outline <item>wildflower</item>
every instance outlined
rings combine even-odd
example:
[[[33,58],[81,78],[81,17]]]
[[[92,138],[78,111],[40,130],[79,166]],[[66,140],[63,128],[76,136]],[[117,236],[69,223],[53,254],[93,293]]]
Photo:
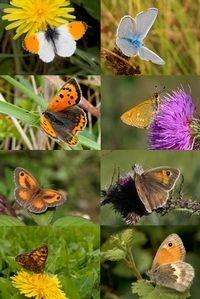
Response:
[[[62,24],[66,23],[67,20],[75,19],[75,16],[70,14],[74,12],[74,8],[68,6],[70,5],[70,1],[66,0],[31,0],[11,0],[10,3],[13,7],[5,8],[4,11],[6,13],[2,18],[3,20],[7,20],[11,22],[6,28],[8,30],[16,28],[16,34],[13,39],[17,39],[21,34],[27,33],[27,35],[31,35],[37,32],[46,30],[47,26],[57,27]]]
[[[61,285],[59,280],[55,274],[52,278],[46,274],[40,273],[29,273],[25,271],[21,271],[11,278],[13,286],[19,289],[20,293],[25,295],[26,297],[30,298],[34,297],[36,299],[68,299],[60,288]]]
[[[195,138],[195,130],[198,131],[198,120],[194,120],[194,113],[196,108],[192,101],[191,93],[186,93],[183,89],[179,88],[177,91],[173,91],[167,94],[163,99],[162,103],[159,108],[156,116],[150,125],[149,130],[149,145],[150,149],[165,150],[189,150],[193,149]]]
[[[122,217],[128,225],[137,223],[143,215],[147,215],[148,214],[142,202],[139,197],[136,189],[133,174],[132,172],[122,176],[118,177],[118,180],[114,184],[112,183],[106,190],[102,190],[102,197],[104,197],[101,203],[101,206],[111,203],[113,207]]]

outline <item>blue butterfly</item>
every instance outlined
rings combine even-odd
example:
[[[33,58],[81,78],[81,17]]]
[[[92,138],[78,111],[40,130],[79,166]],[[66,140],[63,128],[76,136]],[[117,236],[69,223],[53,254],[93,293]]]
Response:
[[[145,12],[141,12],[136,15],[135,19],[128,15],[126,15],[121,19],[117,29],[116,38],[116,43],[118,47],[122,52],[125,55],[129,57],[133,57],[138,55],[142,60],[150,61],[156,64],[165,64],[164,60],[155,53],[149,49],[143,46],[143,41],[153,24],[157,16],[158,12],[158,8],[150,8]]]

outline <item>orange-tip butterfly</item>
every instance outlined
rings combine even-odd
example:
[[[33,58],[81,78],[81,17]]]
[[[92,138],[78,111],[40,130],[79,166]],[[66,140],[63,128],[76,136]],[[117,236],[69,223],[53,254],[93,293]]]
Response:
[[[67,23],[55,28],[48,26],[45,31],[38,32],[32,35],[25,37],[23,45],[26,50],[34,54],[38,54],[41,60],[47,63],[53,61],[56,54],[61,57],[69,57],[73,55],[76,49],[76,40],[79,40],[85,33],[87,29],[86,23],[79,21],[72,21],[74,22]]]

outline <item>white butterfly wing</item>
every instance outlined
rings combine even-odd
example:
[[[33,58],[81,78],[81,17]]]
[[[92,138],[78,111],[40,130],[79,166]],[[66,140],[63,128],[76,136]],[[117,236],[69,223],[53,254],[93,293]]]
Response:
[[[55,53],[54,48],[52,42],[47,40],[45,36],[45,32],[37,32],[36,35],[39,41],[39,49],[38,54],[41,60],[47,63],[51,62],[54,58],[55,57]]]
[[[143,46],[141,49],[139,49],[138,53],[141,59],[148,61],[151,61],[153,63],[162,65],[165,64],[165,61],[159,56],[155,53],[149,49]]]
[[[60,25],[56,30],[58,34],[58,36],[55,40],[56,52],[57,55],[63,57],[69,57],[73,55],[76,49],[76,42],[72,36],[69,32],[67,26],[65,25]]]
[[[156,18],[158,13],[158,9],[156,8],[150,8],[146,11],[148,12],[141,12],[136,15],[136,31],[139,35],[140,33],[141,38],[144,39],[148,33],[154,22]]]
[[[130,16],[129,15],[125,15],[125,16],[121,18],[120,22],[117,29],[116,36],[119,38],[124,38],[130,35],[130,34],[134,34],[136,30],[136,23],[134,19]]]

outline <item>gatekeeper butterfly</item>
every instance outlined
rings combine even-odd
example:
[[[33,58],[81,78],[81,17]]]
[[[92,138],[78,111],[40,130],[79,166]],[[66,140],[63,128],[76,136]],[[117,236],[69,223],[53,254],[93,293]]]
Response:
[[[87,122],[85,112],[81,108],[76,106],[80,102],[82,94],[80,87],[75,78],[71,78],[60,90],[54,98],[50,102],[48,106],[46,111],[41,114],[40,123],[42,128],[46,134],[53,138],[62,140],[70,145],[76,145],[77,141],[76,133],[84,129]]]
[[[40,273],[43,271],[48,254],[48,249],[47,245],[43,245],[33,250],[29,253],[25,253],[18,255],[15,259],[17,263],[27,270],[32,271],[30,272]]]
[[[14,180],[16,185],[15,194],[16,201],[20,204],[19,205],[27,209],[33,213],[41,213],[46,211],[48,207],[55,207],[60,205],[66,201],[66,197],[61,193],[55,190],[51,189],[42,189],[38,184],[35,178],[26,170],[20,167],[17,167],[14,172]]]
[[[133,167],[133,177],[137,193],[145,208],[147,212],[151,213],[153,210],[163,206],[167,202],[169,195],[169,191],[173,189],[180,174],[180,172],[178,169],[166,166],[157,167],[144,171],[140,165],[136,164]]]
[[[48,26],[45,31],[38,32],[32,35],[26,37],[23,44],[24,48],[29,52],[34,54],[38,54],[41,60],[47,63],[52,62],[56,54],[61,57],[69,57],[73,55],[76,50],[76,41],[83,37],[87,29],[86,23],[79,21],[72,21],[74,22],[67,23],[55,28]]]
[[[182,241],[180,237],[176,234],[171,234],[163,241],[159,248],[153,261],[152,267],[147,273],[153,283],[176,290],[180,292],[184,292],[189,289],[191,285],[195,275],[194,268],[188,263],[184,262],[185,256],[185,249]]]
[[[159,93],[155,92],[152,97],[144,101],[127,111],[121,115],[121,121],[126,124],[132,126],[139,128],[148,128],[153,118],[159,107],[160,102]]]

